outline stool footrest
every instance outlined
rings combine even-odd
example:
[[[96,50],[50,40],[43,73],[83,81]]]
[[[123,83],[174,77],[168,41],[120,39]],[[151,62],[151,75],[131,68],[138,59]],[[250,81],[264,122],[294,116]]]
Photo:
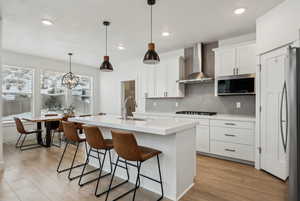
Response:
[[[125,181],[120,183],[112,187],[111,188],[110,190],[112,190],[116,188],[129,182],[129,180],[127,180]],[[106,194],[109,190],[107,190],[105,191],[100,193],[95,196],[100,197],[102,195]]]
[[[163,183],[158,180],[152,178],[148,176],[141,174],[139,175],[141,176],[148,179],[158,183]]]
[[[69,180],[73,180],[79,178],[80,176],[84,176],[90,174],[99,170],[101,169],[99,168],[96,169],[88,172],[87,172],[81,175],[82,174],[72,177],[70,177]]]
[[[80,164],[78,165],[77,165],[72,168],[68,168],[61,170],[57,170],[58,173],[60,173],[68,171],[71,169],[72,169],[84,166],[86,164]]]

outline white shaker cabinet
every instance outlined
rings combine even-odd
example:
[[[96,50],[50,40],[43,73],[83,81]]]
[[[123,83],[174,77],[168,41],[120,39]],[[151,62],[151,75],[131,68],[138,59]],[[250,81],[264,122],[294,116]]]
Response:
[[[229,48],[231,49],[225,49],[219,50],[217,51],[215,56],[216,60],[215,65],[216,63],[216,77],[219,76],[228,76],[233,75],[235,74],[236,58],[236,52],[234,48]]]
[[[143,72],[146,79],[144,80],[145,90],[144,94],[146,94],[145,98],[160,98],[173,97],[177,98],[180,97],[184,97],[185,90],[185,86],[176,82],[182,78],[184,71],[184,59],[183,57],[184,53],[184,49],[175,51],[169,53],[161,54],[161,63],[154,65],[144,65]]]
[[[256,45],[254,41],[249,41],[251,42],[248,42],[227,47],[223,47],[215,49],[215,67],[216,77],[223,76],[228,76],[246,74],[251,74],[256,72]]]
[[[264,15],[257,19],[256,26],[256,37],[258,48],[258,53],[262,54],[297,40],[299,40],[300,18],[300,0],[286,0],[282,2],[282,3],[275,7]]]
[[[236,48],[236,74],[251,74],[256,72],[257,59],[256,58],[256,44],[254,43],[252,44],[244,45]]]
[[[147,90],[144,92],[145,96],[145,98],[149,98],[157,96],[156,95],[156,81],[155,77],[156,77],[155,67],[152,65],[148,65],[144,67],[143,72],[144,76],[143,76],[145,79],[143,85],[144,83],[145,87],[144,89]]]
[[[199,125],[197,125],[196,130],[196,150],[199,152],[209,153],[210,151],[210,131],[209,122],[207,119],[207,126],[206,124],[205,126],[206,122],[204,123],[199,122]]]

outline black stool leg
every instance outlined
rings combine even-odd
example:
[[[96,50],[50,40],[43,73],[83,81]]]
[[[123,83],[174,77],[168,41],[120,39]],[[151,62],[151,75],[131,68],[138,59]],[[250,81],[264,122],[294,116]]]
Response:
[[[88,154],[86,161],[82,170],[82,172],[80,178],[78,182],[79,186],[83,186],[85,184],[81,184],[81,182],[84,172],[89,160],[89,156],[92,149],[93,148],[90,148]]]
[[[138,171],[137,175],[136,182],[134,190],[133,198],[132,201],[135,201],[136,191],[139,187],[140,185],[140,170],[142,163],[141,161],[140,163],[137,167]]]
[[[157,155],[157,159],[158,167],[159,174],[161,189],[161,197],[156,201],[160,201],[164,196],[164,193],[162,179],[161,170],[160,166],[159,155]]]
[[[118,155],[117,159],[114,169],[110,182],[108,190],[106,194],[106,196],[105,201],[109,200],[108,199],[109,194],[111,190],[112,184],[115,174],[115,172],[117,168],[119,160],[119,156]]]
[[[60,159],[59,164],[57,168],[57,172],[60,173],[67,170],[69,169],[61,170],[60,171],[60,166],[64,157],[66,150],[69,144],[69,142],[66,142],[66,144],[64,150]]]
[[[20,135],[16,143],[15,147],[18,148],[21,146],[18,146],[20,140],[23,134],[20,134]]]
[[[69,172],[68,176],[69,180],[72,180],[78,177],[73,177],[72,179],[71,175],[72,171],[74,167],[73,168],[75,160],[78,150],[79,146],[80,143],[77,143],[76,151],[75,152],[72,162]]]
[[[102,172],[105,161],[107,150],[105,150],[105,151],[102,163],[101,164],[100,157],[98,150],[97,151],[99,159],[100,170],[99,175],[96,186],[95,192],[95,196],[98,196],[98,192],[97,194],[99,184],[100,182],[101,177],[102,179]],[[111,173],[107,174],[108,175]]]

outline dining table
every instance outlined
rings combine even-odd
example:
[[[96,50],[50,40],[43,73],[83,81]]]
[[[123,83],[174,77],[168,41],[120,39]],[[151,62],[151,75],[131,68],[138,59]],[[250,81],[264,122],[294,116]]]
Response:
[[[39,144],[46,147],[50,147],[52,139],[51,138],[51,131],[53,128],[52,124],[47,122],[56,122],[63,120],[64,116],[62,115],[58,115],[54,116],[45,116],[29,117],[23,118],[23,120],[37,124],[37,128],[39,131],[37,135],[37,140],[38,144]],[[46,131],[46,140],[45,145],[42,138],[42,123],[45,122]]]

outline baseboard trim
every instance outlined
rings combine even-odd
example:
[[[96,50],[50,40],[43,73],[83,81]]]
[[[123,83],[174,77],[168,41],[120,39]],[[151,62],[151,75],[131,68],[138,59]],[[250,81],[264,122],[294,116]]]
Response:
[[[176,201],[178,201],[191,189],[194,185],[194,183],[193,183],[186,189],[185,189],[183,193],[177,197]]]
[[[238,159],[233,158],[224,156],[217,155],[209,153],[199,152],[197,150],[197,154],[207,156],[216,158],[226,160],[235,162],[244,164],[252,166],[256,165],[255,164],[253,161],[249,161]]]

